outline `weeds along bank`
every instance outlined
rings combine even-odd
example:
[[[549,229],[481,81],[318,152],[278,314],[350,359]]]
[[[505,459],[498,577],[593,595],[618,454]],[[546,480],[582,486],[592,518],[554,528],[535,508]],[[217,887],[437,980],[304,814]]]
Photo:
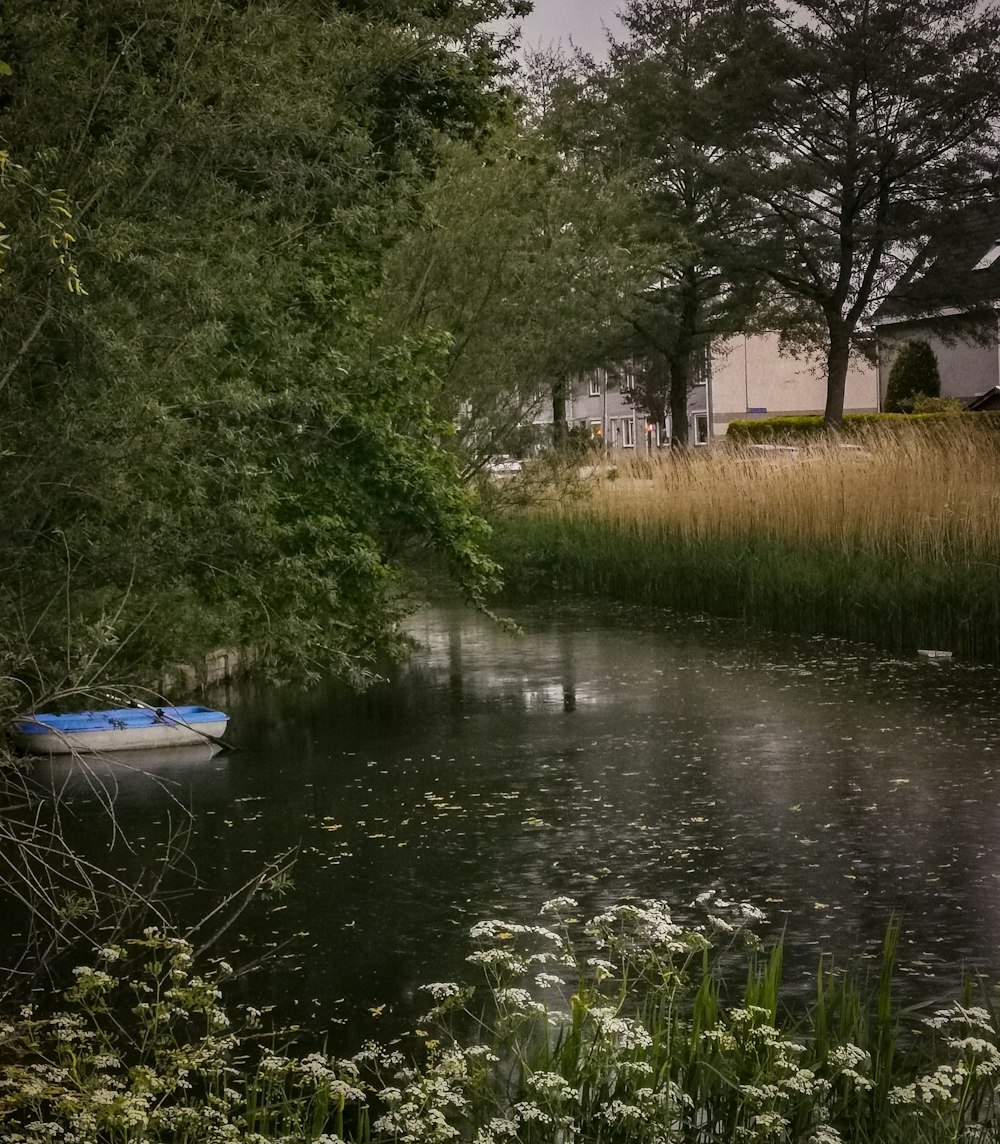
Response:
[[[780,630],[827,634],[872,642],[889,649],[936,648],[979,659],[1000,660],[1000,436],[964,421],[904,433],[873,430],[845,445],[819,443],[793,450],[741,446],[692,451],[658,460],[585,470],[580,493],[508,512],[496,520],[495,549],[504,564],[508,586],[515,591],[568,590],[744,619]]]
[[[780,1004],[781,947],[761,953],[759,909],[706,892],[679,918],[664,901],[623,902],[588,918],[569,897],[545,903],[539,925],[498,918],[472,927],[469,982],[443,981],[424,986],[427,1012],[413,1032],[384,1046],[297,1054],[263,1035],[255,1008],[231,1016],[223,1004],[226,963],[195,965],[188,943],[151,928],[137,939],[100,948],[80,967],[58,1013],[43,1014],[28,1006],[0,1028],[0,1136],[10,1144],[440,1144],[764,1144],[941,1144],[1000,1140],[996,1099],[1000,1051],[991,989],[917,1017],[894,1003],[892,973],[898,929],[891,926],[870,982],[820,966],[809,1012],[790,1017]]]

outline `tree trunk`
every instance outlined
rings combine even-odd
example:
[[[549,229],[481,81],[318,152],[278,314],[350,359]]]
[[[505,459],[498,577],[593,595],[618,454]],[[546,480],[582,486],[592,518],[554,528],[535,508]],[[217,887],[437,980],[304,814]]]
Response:
[[[824,417],[824,424],[827,429],[837,430],[841,427],[843,420],[850,352],[850,328],[840,319],[828,320],[830,340],[827,357],[827,399]]]
[[[552,383],[551,393],[553,418],[552,425],[552,442],[556,449],[566,444],[568,431],[566,416],[567,400],[567,384],[565,379],[560,379]]]
[[[701,307],[698,277],[694,269],[688,266],[684,272],[678,288],[680,300],[677,327],[672,351],[668,358],[670,371],[670,402],[672,422],[672,444],[685,448],[689,443],[688,400],[691,383],[692,354],[696,341]]]
[[[672,447],[683,448],[689,444],[688,408],[688,399],[690,375],[690,356],[686,351],[669,357],[670,383],[671,440]]]

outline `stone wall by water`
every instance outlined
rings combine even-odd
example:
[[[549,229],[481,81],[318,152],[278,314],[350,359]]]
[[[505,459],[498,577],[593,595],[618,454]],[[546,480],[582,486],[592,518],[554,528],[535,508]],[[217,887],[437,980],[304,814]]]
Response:
[[[215,685],[233,680],[248,668],[253,659],[253,649],[231,647],[216,649],[206,654],[203,659],[192,665],[186,664],[171,665],[164,673],[161,690],[166,695],[178,692],[193,693]]]

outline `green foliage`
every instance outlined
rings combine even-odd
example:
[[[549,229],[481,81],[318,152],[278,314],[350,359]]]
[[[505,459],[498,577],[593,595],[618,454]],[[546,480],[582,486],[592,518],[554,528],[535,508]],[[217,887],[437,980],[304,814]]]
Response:
[[[557,898],[543,906],[540,924],[497,918],[472,927],[475,950],[468,958],[481,983],[435,982],[424,987],[434,1002],[419,1031],[387,1048],[370,1044],[348,1060],[320,1052],[302,1056],[254,1046],[262,1038],[258,1011],[247,1007],[242,1028],[235,1029],[221,999],[227,965],[197,968],[186,943],[151,929],[132,942],[99,950],[97,967],[80,966],[60,1010],[51,1016],[29,1010],[0,1026],[0,1125],[9,1144],[47,1144],[67,1138],[81,1144],[141,1144],[145,1141],[322,1144],[405,1141],[415,1144],[580,1141],[586,1144],[781,1142],[788,1144],[942,1144],[946,1141],[996,1139],[1000,1050],[995,1020],[967,997],[920,1022],[905,1020],[892,991],[898,925],[889,925],[876,989],[857,973],[818,968],[815,1006],[790,1013],[781,1003],[781,946],[765,957],[755,929],[765,916],[750,903],[728,902],[712,891],[699,895],[690,917],[677,917],[663,901],[624,901],[585,921],[573,899]]]
[[[943,208],[978,201],[997,159],[998,140],[991,125],[1000,105],[1000,83],[994,71],[981,66],[1000,46],[1000,12],[971,0],[943,0],[928,7],[899,0],[777,0],[771,50],[761,57],[755,121],[747,130],[744,164],[734,169],[730,192],[746,195],[757,203],[760,229],[754,248],[762,270],[771,277],[777,294],[770,317],[795,340],[810,341],[808,329],[822,328],[821,346],[827,355],[827,423],[837,425],[842,420],[849,358],[860,322],[898,276],[897,249],[915,244],[939,225]]]
[[[0,329],[0,476],[8,492],[0,516],[2,667],[39,694],[127,672],[154,678],[163,665],[222,643],[253,644],[277,673],[335,673],[363,681],[380,656],[397,650],[408,568],[433,558],[473,600],[482,600],[495,571],[479,547],[486,533],[446,446],[452,430],[436,405],[445,346],[431,333],[386,337],[377,329],[375,296],[386,252],[410,227],[445,140],[483,136],[505,105],[496,83],[500,44],[479,22],[511,10],[507,2],[316,6],[311,0],[100,0],[67,0],[57,20],[41,6],[9,0],[1,6],[11,75],[1,79],[0,131],[38,185],[64,188],[88,299],[57,288],[51,251],[10,210],[29,193],[9,172],[0,215],[11,227],[3,280],[5,321]],[[99,633],[97,647],[79,651],[80,633]]]
[[[554,88],[551,111],[542,119],[542,129],[584,169],[627,172],[636,187],[631,223],[636,249],[645,251],[649,272],[618,306],[625,320],[617,361],[632,357],[641,363],[634,400],[659,424],[671,412],[675,445],[686,445],[688,393],[696,379],[694,362],[711,338],[741,329],[756,298],[760,276],[747,259],[752,212],[748,196],[729,192],[729,169],[745,141],[747,99],[744,85],[760,70],[756,56],[761,24],[770,6],[757,0],[736,6],[725,0],[631,0],[620,13],[629,38],[613,48],[607,62],[569,71]]]
[[[902,413],[914,412],[917,399],[936,399],[940,397],[940,377],[936,357],[930,345],[922,340],[908,341],[901,346],[891,368],[885,398],[885,408],[887,412]]]
[[[817,415],[802,415],[749,420],[736,419],[730,422],[727,431],[727,439],[734,441],[772,442],[799,439],[814,439],[820,437],[824,431],[823,418]]]
[[[476,470],[498,453],[525,457],[526,428],[535,418],[549,420],[549,396],[553,387],[605,358],[615,322],[612,316],[622,292],[634,288],[643,271],[628,244],[630,190],[622,180],[598,177],[574,167],[543,139],[511,124],[484,145],[455,144],[447,148],[438,176],[426,195],[422,220],[397,246],[387,264],[381,300],[387,337],[405,329],[420,337],[436,330],[448,332],[448,353],[442,364],[443,387],[436,409],[458,427],[453,443],[467,469]]]
[[[448,1037],[437,1035],[451,1064],[439,1109],[463,1138],[480,1144],[508,1137],[531,1144],[563,1135],[584,1141],[651,1142],[669,1140],[724,1144],[738,1140],[867,1144],[962,1139],[964,1131],[996,1132],[995,1077],[1000,1069],[997,1029],[990,1012],[967,1003],[944,1008],[921,1024],[906,1025],[891,993],[898,926],[888,927],[877,988],[855,971],[834,975],[821,966],[816,1008],[791,1014],[781,1003],[781,946],[762,958],[754,927],[762,916],[754,907],[704,894],[698,900],[704,920],[679,919],[664,902],[625,902],[585,922],[571,899],[559,898],[543,907],[542,926],[497,920],[473,928],[480,947],[469,960],[482,968],[488,989],[483,999],[454,982],[431,986]],[[433,1090],[431,1078],[444,1079],[437,1066],[408,1075],[406,1085],[392,1091],[390,1113],[373,1125],[430,1141],[434,1117],[421,1095]],[[470,1043],[466,1021],[474,1014],[479,1032]],[[738,989],[741,972],[747,981],[741,999]]]
[[[862,439],[867,432],[883,430],[906,432],[923,425],[929,427],[942,422],[950,426],[954,425],[956,413],[963,413],[970,430],[984,428],[990,431],[1000,429],[1000,418],[982,413],[964,413],[964,407],[959,401],[944,408],[919,408],[909,415],[897,412],[854,414],[845,415],[842,425],[843,437]],[[800,416],[780,416],[763,419],[745,420],[740,419],[730,422],[727,431],[727,440],[734,442],[757,442],[762,443],[783,442],[792,443],[803,440],[817,440],[827,436],[827,426],[823,417],[816,415]]]
[[[222,1002],[222,983],[229,970],[223,962],[197,970],[186,941],[149,929],[143,937],[99,950],[98,965],[77,967],[75,984],[64,995],[66,1008],[53,1016],[29,1011],[0,1027],[4,1048],[0,1072],[0,1125],[9,1144],[48,1144],[62,1138],[84,1144],[132,1144],[165,1139],[177,1144],[203,1144],[207,1141],[260,1144],[275,1140],[330,1141],[344,1131],[344,1107],[363,1100],[355,1064],[319,1055],[292,1057],[251,1048],[261,1033],[258,1011],[246,1010],[243,1029],[236,1031]]]
[[[72,211],[65,190],[49,190],[36,184],[28,170],[12,159],[9,151],[0,149],[0,200],[5,204],[5,217],[12,213],[16,221],[16,232],[12,235],[4,221],[0,220],[0,275],[6,268],[6,264],[13,254],[13,241],[24,248],[40,245],[48,250],[52,271],[61,276],[68,291],[78,295],[86,294],[79,276],[72,249],[76,239],[72,226]],[[0,76],[10,75],[10,69],[0,61]]]
[[[527,596],[570,592],[732,618],[771,630],[840,637],[865,642],[905,655],[921,647],[946,648],[967,659],[989,662],[1000,661],[1000,607],[993,567],[996,557],[992,544],[969,543],[950,559],[900,559],[899,551],[879,553],[852,550],[843,543],[793,543],[746,530],[704,535],[696,540],[655,526],[646,530],[637,520],[618,526],[583,510],[574,518],[557,521],[527,512],[495,520],[494,550],[502,561],[509,591]]]
[[[913,403],[913,410],[914,414],[938,413],[962,413],[966,411],[967,407],[965,402],[958,398],[950,397],[935,397],[917,396]]]

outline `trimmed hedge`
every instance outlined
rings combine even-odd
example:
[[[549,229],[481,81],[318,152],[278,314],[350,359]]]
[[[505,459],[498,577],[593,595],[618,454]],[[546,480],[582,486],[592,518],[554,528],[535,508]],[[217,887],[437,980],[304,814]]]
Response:
[[[971,428],[975,426],[988,427],[991,431],[1000,429],[1000,412],[939,412],[918,414],[881,413],[848,414],[844,416],[842,432],[844,436],[862,435],[871,429],[884,427],[894,431],[898,426],[904,431],[917,427],[923,427],[942,422],[955,423],[957,419],[967,419]],[[726,439],[737,442],[762,442],[766,443],[819,438],[826,433],[822,415],[775,417],[757,420],[736,420],[729,422]]]

